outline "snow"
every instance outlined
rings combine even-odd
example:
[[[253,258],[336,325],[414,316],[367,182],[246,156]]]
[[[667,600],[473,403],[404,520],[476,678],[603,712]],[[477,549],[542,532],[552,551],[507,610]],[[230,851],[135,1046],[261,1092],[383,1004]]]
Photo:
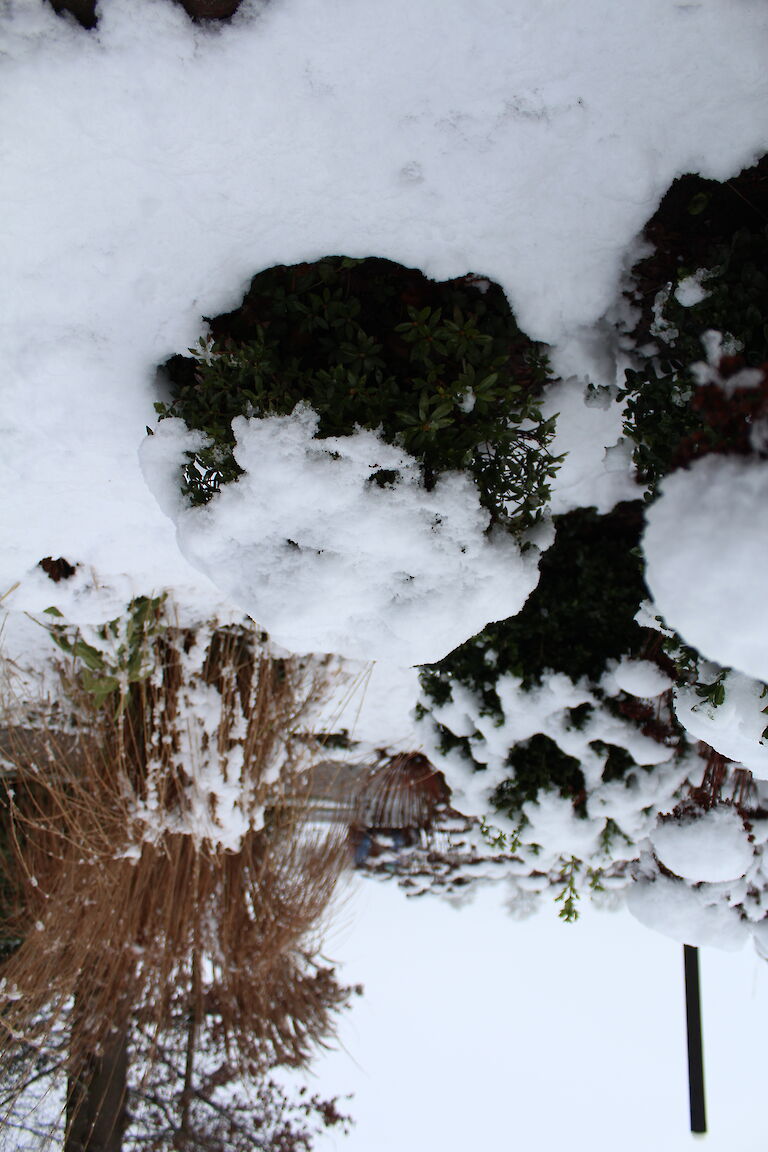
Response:
[[[204,507],[183,507],[178,491],[183,449],[199,446],[200,434],[189,434],[181,421],[164,420],[142,446],[144,474],[163,508],[173,514],[180,551],[285,648],[295,652],[331,652],[356,660],[379,659],[405,666],[436,661],[483,628],[488,621],[516,615],[538,581],[536,548],[523,553],[508,533],[486,534],[490,516],[481,506],[472,479],[461,473],[444,474],[429,493],[423,486],[417,461],[373,432],[358,430],[354,435],[316,439],[318,416],[303,404],[290,416],[233,420],[236,460],[245,472],[235,483],[226,486]],[[398,473],[394,486],[380,487],[373,479],[380,469]]]
[[[658,611],[686,642],[723,667],[731,667],[760,680],[768,680],[768,598],[765,594],[765,574],[768,569],[768,463],[749,458],[708,456],[666,477],[661,486],[661,496],[648,510],[643,546],[646,563],[646,580]]]
[[[94,568],[105,581],[126,573],[139,593],[173,585],[191,603],[211,603],[211,586],[186,564],[138,469],[137,448],[153,413],[155,365],[196,342],[203,317],[236,306],[250,277],[263,268],[337,253],[386,256],[442,278],[474,271],[502,283],[527,334],[555,345],[555,363],[564,377],[582,373],[584,344],[614,299],[627,251],[674,176],[687,170],[725,179],[764,151],[766,12],[760,3],[716,0],[693,9],[659,0],[621,10],[610,0],[551,1],[533,11],[526,1],[394,0],[383,23],[374,0],[251,2],[228,27],[201,28],[167,0],[111,0],[103,5],[97,33],[86,34],[39,3],[13,0],[0,28],[5,306],[0,341],[3,366],[3,488],[10,492],[24,475],[23,492],[3,513],[2,592],[29,576],[42,555],[64,555]],[[611,354],[609,336],[598,333],[597,344]]]
[[[765,685],[737,672],[728,672],[723,679],[724,699],[717,707],[698,696],[693,688],[684,686],[677,688],[674,693],[675,711],[678,719],[691,736],[708,744],[723,755],[747,768],[760,779],[768,779],[768,741],[763,740],[763,732],[768,726],[768,716],[764,710],[768,704],[768,694],[764,695]]]
[[[648,699],[657,697],[672,687],[672,681],[652,661],[631,659],[624,657],[608,672],[605,679],[611,686],[615,685],[617,689],[637,697]],[[603,687],[608,687],[604,680]]]
[[[738,371],[724,375],[720,371],[721,358],[726,357],[733,357],[743,350],[743,344],[730,334],[725,335],[717,330],[709,329],[702,333],[701,340],[707,360],[694,363],[691,367],[694,378],[699,385],[714,384],[725,392],[726,396],[730,397],[739,389],[757,387],[763,380],[762,369],[743,367]],[[752,431],[752,439],[759,427],[764,421],[755,421]],[[757,445],[752,445],[757,451]]]
[[[622,437],[623,406],[615,397],[618,365],[612,358],[607,366],[571,342],[562,357],[568,365],[580,364],[583,374],[554,383],[547,390],[542,407],[543,417],[557,416],[556,432],[550,447],[552,454],[564,458],[551,484],[551,510],[554,515],[565,513],[577,507],[594,506],[600,514],[608,512],[620,501],[638,499],[643,492],[632,477],[631,450]],[[594,384],[594,391],[589,390],[588,383]]]
[[[630,864],[638,859],[659,815],[674,806],[689,775],[701,772],[701,762],[695,754],[676,756],[675,749],[642,733],[637,727],[613,714],[586,683],[575,684],[563,673],[545,673],[540,684],[525,690],[519,678],[504,674],[495,682],[502,709],[502,717],[488,715],[479,697],[460,684],[453,684],[451,700],[441,706],[432,706],[431,717],[420,722],[422,745],[453,791],[453,801],[462,813],[486,818],[491,827],[515,839],[515,860],[504,865],[509,885],[509,901],[515,915],[534,910],[532,895],[563,888],[570,867],[578,891],[588,889],[597,877],[606,902],[631,883]],[[577,813],[572,797],[562,797],[555,789],[543,790],[511,815],[493,809],[492,797],[500,782],[511,777],[510,752],[538,734],[545,735],[566,755],[574,758],[584,777],[583,808]],[[610,747],[627,750],[633,762],[624,779],[602,780]],[[468,739],[478,770],[456,749],[441,751],[441,735],[435,724]],[[569,711],[587,703],[591,709],[580,725],[574,725]],[[488,854],[494,849],[481,841],[478,848]]]
[[[464,760],[443,756],[426,725],[422,737],[435,764],[444,769],[449,784],[461,800],[461,811],[480,815],[488,811],[490,796],[501,781],[509,775],[508,758],[511,749],[538,733],[548,736],[568,755],[577,759],[589,782],[597,786],[604,768],[605,754],[596,752],[593,745],[597,742],[626,749],[638,765],[663,766],[670,758],[672,750],[601,707],[595,693],[582,684],[575,684],[562,672],[543,675],[541,684],[525,690],[519,678],[509,674],[499,676],[496,686],[503,714],[502,720],[486,714],[479,699],[460,684],[453,685],[451,700],[443,705],[431,707],[432,720],[459,736],[469,736],[473,756],[486,770],[472,773]],[[589,717],[581,727],[573,727],[568,712],[584,704],[593,705]]]
[[[657,856],[670,871],[683,878],[695,881],[716,882],[734,880],[744,875],[752,862],[753,850],[748,839],[743,820],[734,807],[722,804],[696,816],[661,820],[650,837]]]
[[[710,273],[705,269],[699,269],[694,274],[684,277],[679,281],[674,294],[677,301],[684,307],[692,307],[702,302],[709,294],[703,283]]]
[[[716,947],[726,951],[737,951],[742,947],[749,935],[748,929],[735,910],[721,904],[707,904],[703,894],[683,881],[660,875],[651,881],[639,880],[627,891],[627,908],[645,926],[683,943],[698,947]]]

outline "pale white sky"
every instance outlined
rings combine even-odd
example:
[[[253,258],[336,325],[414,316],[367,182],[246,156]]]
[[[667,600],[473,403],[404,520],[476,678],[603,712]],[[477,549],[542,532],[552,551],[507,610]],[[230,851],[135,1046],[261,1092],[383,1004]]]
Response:
[[[327,940],[328,955],[344,961],[344,978],[365,983],[366,992],[341,1027],[343,1049],[316,1062],[317,1083],[328,1093],[355,1092],[350,1109],[358,1122],[349,1139],[332,1136],[321,1147],[356,1152],[462,1152],[476,1148],[610,1152],[682,1152],[695,1146],[714,1152],[763,1152],[766,1146],[764,1109],[765,1047],[763,1038],[768,1020],[768,969],[749,946],[739,953],[701,951],[701,963],[709,1135],[700,1141],[689,1134],[682,945],[643,928],[625,912],[599,913],[586,904],[578,924],[562,924],[551,904],[531,920],[513,921],[501,906],[501,890],[486,889],[459,912],[437,899],[407,900],[394,885],[357,881]]]

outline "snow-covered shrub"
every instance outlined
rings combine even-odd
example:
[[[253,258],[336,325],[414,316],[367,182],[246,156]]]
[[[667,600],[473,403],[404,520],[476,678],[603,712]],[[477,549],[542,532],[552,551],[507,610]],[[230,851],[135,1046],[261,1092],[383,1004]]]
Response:
[[[539,585],[517,617],[492,626],[422,674],[422,709],[431,754],[450,782],[458,808],[484,818],[489,849],[506,848],[514,897],[530,903],[531,894],[555,890],[565,919],[574,919],[579,890],[622,888],[638,878],[641,919],[670,890],[672,922],[681,902],[706,910],[702,939],[720,939],[730,924],[733,941],[747,934],[742,922],[762,922],[768,877],[762,875],[762,842],[754,831],[763,811],[759,784],[738,764],[733,772],[736,792],[749,780],[750,799],[736,812],[724,791],[727,767],[712,784],[712,765],[730,757],[760,772],[765,751],[766,707],[764,683],[711,663],[667,627],[649,601],[640,559],[642,516],[619,509],[609,518],[584,511],[556,521],[556,542],[541,560]],[[645,343],[646,368],[628,374],[627,432],[636,440],[636,464],[656,501],[648,515],[645,549],[652,592],[661,581],[694,627],[713,629],[745,671],[746,648],[763,653],[766,633],[760,575],[768,566],[762,554],[763,482],[768,383],[756,363],[765,354],[752,315],[747,324],[751,349],[744,360],[724,360],[722,338],[706,337],[707,364],[662,364],[658,344]],[[676,305],[688,320],[718,276],[743,265],[743,242],[738,240],[722,269],[691,277],[682,269]],[[682,338],[666,315],[667,293],[655,301],[652,337],[660,343]],[[682,355],[701,360],[700,332],[681,340]],[[702,473],[733,477],[720,493],[700,480]],[[708,796],[679,819],[680,806],[701,792],[704,779]],[[751,265],[739,281],[753,292],[760,279]],[[696,934],[695,920],[680,913],[681,931]],[[729,306],[728,287],[716,294],[719,309]],[[681,493],[673,507],[664,502],[677,485]],[[688,471],[668,472],[703,455]],[[686,540],[698,551],[687,556]]]
[[[694,868],[696,852],[688,848],[689,867],[669,840],[685,803],[685,824],[706,858],[700,876],[672,877],[673,896],[685,883],[695,893],[680,898],[709,909],[703,916],[721,927],[699,937],[684,917],[680,922],[695,938],[720,940],[723,924],[733,927],[733,941],[749,934],[740,922],[759,923],[768,891],[768,874],[762,876],[762,852],[751,830],[761,818],[761,786],[747,773],[728,773],[709,745],[732,757],[745,726],[739,703],[750,702],[750,734],[756,745],[766,721],[760,683],[714,671],[674,636],[659,634],[659,623],[641,604],[646,593],[636,548],[642,525],[635,505],[602,518],[585,511],[556,519],[556,541],[542,559],[540,582],[519,616],[489,628],[436,665],[423,669],[421,712],[429,755],[446,775],[457,809],[483,820],[489,860],[502,853],[513,906],[550,893],[560,903],[562,919],[575,919],[581,893],[609,902],[638,877],[642,886],[679,868]],[[668,890],[666,880],[654,892],[637,898],[638,915],[649,923],[653,913],[644,910]],[[689,725],[683,704],[702,718]],[[728,807],[739,792],[739,816]],[[727,888],[717,879],[732,872]],[[721,765],[712,781],[712,762]]]
[[[677,683],[676,704],[678,717],[691,734],[709,743],[720,752],[758,771],[763,770],[768,727],[763,706],[755,705],[768,691],[768,619],[763,575],[768,561],[766,508],[768,501],[768,373],[764,368],[744,368],[742,361],[722,356],[722,334],[710,331],[703,338],[708,360],[694,364],[697,409],[705,420],[706,432],[690,438],[687,451],[699,456],[656,482],[656,497],[649,509],[643,541],[647,581],[654,605],[643,617],[660,632],[666,652],[674,662]]]
[[[538,395],[547,368],[540,351],[519,332],[499,288],[481,291],[470,278],[440,286],[386,261],[356,261],[334,258],[313,265],[276,269],[255,278],[240,310],[211,321],[212,340],[190,358],[174,357],[165,367],[173,402],[159,405],[160,424],[141,449],[145,477],[176,526],[183,554],[291,651],[331,651],[355,658],[415,664],[438,659],[489,621],[517,613],[536,582],[536,550],[524,536],[540,520],[555,462],[547,450],[554,422],[540,417]]]
[[[694,945],[709,944],[728,949],[739,948],[751,934],[760,953],[768,924],[768,857],[764,854],[768,836],[768,787],[747,771],[728,763],[724,756],[711,752],[702,754],[707,766],[701,786],[692,789],[682,802],[658,821],[634,869],[635,882],[628,898],[630,910],[647,925],[675,939]]]
[[[630,880],[630,865],[636,861],[658,815],[671,809],[689,784],[701,775],[703,763],[678,740],[677,727],[666,700],[660,711],[613,689],[615,697],[583,678],[577,685],[562,673],[545,673],[539,686],[526,688],[520,679],[507,675],[499,679],[500,714],[488,716],[479,697],[457,685],[448,704],[431,707],[432,730],[426,729],[425,740],[436,745],[431,754],[453,789],[456,808],[486,819],[490,847],[507,847],[513,856],[507,875],[520,892],[562,890],[565,874],[571,912],[578,886],[598,892],[625,886]],[[471,762],[451,739],[461,733],[470,746]]]
[[[539,584],[518,616],[488,628],[437,664],[423,670],[420,709],[430,755],[446,775],[459,810],[486,820],[489,848],[509,850],[509,879],[517,895],[554,890],[561,897],[563,918],[574,919],[579,888],[598,894],[624,886],[658,815],[674,805],[690,775],[694,781],[704,768],[685,746],[671,704],[671,662],[658,650],[658,636],[635,621],[638,608],[646,593],[636,549],[642,525],[640,503],[621,506],[605,517],[586,509],[556,519],[556,541],[541,559]]]
[[[766,565],[766,497],[768,490],[768,335],[764,321],[768,236],[759,200],[764,181],[748,184],[735,214],[732,189],[701,181],[693,198],[678,205],[677,217],[664,216],[664,205],[648,230],[657,248],[633,272],[639,310],[633,335],[635,368],[627,373],[625,430],[635,444],[635,464],[653,499],[643,540],[647,582],[654,602],[645,622],[657,627],[675,667],[677,716],[691,735],[746,766],[760,770],[765,756],[762,706],[756,707],[768,678],[768,624],[762,575]],[[649,305],[649,278],[670,277]]]
[[[518,614],[490,625],[440,661],[422,669],[423,711],[447,704],[459,685],[479,699],[481,714],[500,719],[502,711],[497,684],[504,675],[519,677],[525,690],[534,687],[550,672],[562,673],[575,683],[584,676],[597,683],[611,660],[629,653],[640,653],[647,634],[634,620],[639,606],[646,594],[641,564],[635,550],[639,542],[642,523],[640,502],[620,505],[609,515],[600,516],[588,508],[555,518],[556,540],[539,561],[539,584]],[[473,756],[466,737],[453,733],[469,760]],[[446,733],[446,750],[455,743]],[[583,700],[574,698],[573,707],[581,706]]]
[[[707,744],[723,756],[747,769],[757,778],[768,780],[768,686],[732,670],[722,672],[712,684],[713,691],[707,699],[696,686],[680,685],[675,690],[675,710],[678,720],[691,736]]]
[[[737,947],[752,933],[758,941],[768,920],[768,870],[763,853],[768,836],[768,791],[762,781],[692,737],[678,724],[669,687],[659,695],[634,698],[617,684],[626,680],[622,661],[603,676],[600,684],[574,683],[560,673],[545,674],[538,686],[526,688],[518,677],[501,676],[497,688],[501,711],[493,717],[483,713],[481,699],[458,684],[446,705],[432,707],[434,762],[446,773],[457,809],[482,816],[487,866],[479,875],[507,879],[511,907],[527,907],[547,894],[561,904],[560,918],[574,920],[582,893],[609,905],[623,892],[629,892],[630,908],[641,921],[684,942]],[[636,660],[630,663],[633,692],[659,688],[658,676],[639,678]],[[458,743],[447,749],[446,734],[461,734],[470,745],[472,764],[461,754]]]
[[[767,564],[765,510],[768,493],[768,333],[764,321],[768,236],[761,207],[765,182],[744,173],[744,189],[686,177],[673,189],[646,230],[654,248],[633,270],[630,291],[635,326],[626,344],[633,364],[626,374],[625,432],[633,442],[637,475],[648,485],[647,526],[642,540],[646,580],[653,599],[640,613],[643,624],[659,631],[655,657],[674,683],[674,717],[691,746],[701,740],[705,762],[708,748],[761,775],[765,773],[767,719],[765,710],[768,632],[763,575]]]
[[[768,628],[763,573],[768,562],[766,508],[768,500],[768,336],[758,317],[764,301],[765,276],[762,269],[768,250],[766,231],[740,229],[724,241],[696,246],[699,257],[709,252],[707,269],[690,276],[681,262],[676,291],[671,283],[656,305],[656,342],[640,347],[641,371],[628,373],[627,433],[636,441],[636,463],[652,498],[642,545],[653,606],[643,613],[644,622],[658,629],[661,643],[674,665],[676,714],[691,738],[702,740],[724,755],[758,772],[764,772],[766,721],[761,701],[768,678]],[[720,331],[702,326],[719,323]]]
[[[763,205],[754,198],[760,182],[744,182],[745,193],[739,193],[739,180],[725,184],[687,177],[677,183],[645,230],[654,247],[634,268],[627,294],[634,306],[632,332],[624,334],[633,361],[625,379],[625,432],[634,445],[634,461],[640,478],[654,492],[660,480],[673,469],[707,453],[753,452],[754,421],[767,414],[766,387],[734,397],[735,378],[740,369],[756,370],[768,360],[768,332],[765,325],[765,301],[768,290],[768,238]],[[702,358],[702,338],[709,330],[722,334],[717,363],[724,357],[723,376],[731,379],[727,398],[695,367]]]
[[[762,680],[768,680],[768,619],[762,574],[768,560],[768,370],[746,367],[742,358],[724,357],[722,334],[711,330],[701,337],[708,358],[691,365],[694,380],[688,412],[698,420],[697,430],[675,444],[667,476],[655,468],[649,493],[655,497],[648,511],[643,545],[647,580],[671,655],[683,655],[684,682],[697,682],[700,689],[729,666]],[[719,670],[698,670],[705,660],[718,662]],[[648,447],[647,438],[639,446],[640,455]],[[667,624],[680,635],[669,635]]]
[[[232,420],[238,416],[289,415],[302,402],[318,413],[318,438],[352,435],[358,428],[380,431],[382,439],[418,459],[423,484],[429,491],[443,472],[466,471],[475,481],[481,503],[495,522],[526,529],[540,517],[556,463],[546,450],[555,422],[541,418],[538,397],[548,373],[544,352],[520,333],[501,288],[471,276],[441,284],[386,260],[330,257],[315,263],[271,269],[256,276],[237,311],[209,320],[210,336],[186,357],[175,356],[163,366],[172,401],[156,405],[160,417],[179,416],[189,428],[204,432],[210,442],[193,453],[179,481],[192,504],[210,501],[220,485],[236,479],[243,470],[234,457]],[[383,487],[397,483],[393,470],[385,467],[375,479]]]

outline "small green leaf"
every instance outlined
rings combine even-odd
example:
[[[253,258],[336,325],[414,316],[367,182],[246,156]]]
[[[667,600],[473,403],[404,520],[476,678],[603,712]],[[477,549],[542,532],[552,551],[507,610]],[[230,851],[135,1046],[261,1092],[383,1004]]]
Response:
[[[693,196],[688,205],[687,209],[689,214],[693,216],[700,215],[707,207],[710,201],[710,194],[704,191],[700,191]]]

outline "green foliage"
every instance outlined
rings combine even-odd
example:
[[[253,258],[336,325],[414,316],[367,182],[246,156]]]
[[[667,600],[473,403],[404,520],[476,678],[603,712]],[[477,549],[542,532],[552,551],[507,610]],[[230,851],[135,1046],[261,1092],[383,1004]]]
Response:
[[[707,435],[706,424],[692,406],[693,388],[688,379],[688,366],[664,356],[640,370],[628,369],[625,374],[625,387],[618,395],[626,401],[624,412],[624,432],[634,443],[633,459],[639,481],[649,486],[648,499],[654,496],[659,482],[671,469],[681,445],[685,439],[696,434]],[[695,359],[700,360],[703,354],[701,345]]]
[[[600,754],[605,754],[606,758],[601,779],[605,782],[625,779],[628,773],[637,766],[631,755],[625,748],[595,740],[590,743],[590,747]]]
[[[723,419],[708,419],[702,408],[691,366],[705,358],[700,337],[709,329],[722,333],[725,347],[737,351],[742,365],[755,368],[768,361],[768,324],[765,319],[765,302],[768,297],[768,228],[759,220],[758,206],[750,222],[718,209],[715,202],[723,192],[703,181],[683,207],[688,214],[688,223],[661,216],[648,226],[659,252],[639,264],[634,273],[643,308],[632,338],[641,358],[638,367],[628,370],[622,395],[625,400],[625,433],[635,444],[634,459],[640,480],[649,485],[648,499],[652,498],[663,476],[692,456],[712,451],[738,451],[739,429]],[[675,294],[682,280],[696,274],[706,295],[699,303],[684,307]],[[666,284],[656,282],[650,303],[648,267],[669,277]]]
[[[572,800],[577,815],[586,816],[586,802],[585,779],[578,760],[564,753],[550,737],[542,734],[536,734],[526,741],[515,745],[510,751],[507,763],[513,774],[498,785],[491,798],[491,802],[496,810],[505,812],[510,818],[518,818],[525,803],[536,799],[540,791],[556,791],[562,796]]]
[[[236,480],[241,471],[233,456],[233,417],[286,415],[303,400],[319,415],[319,437],[350,435],[358,427],[380,431],[387,442],[399,445],[419,461],[428,490],[442,472],[465,470],[473,476],[480,498],[493,520],[521,531],[539,520],[558,461],[548,451],[555,421],[542,419],[538,398],[548,372],[543,350],[520,333],[501,289],[492,285],[483,293],[471,277],[436,285],[415,271],[378,259],[359,261],[332,256],[312,264],[273,268],[255,277],[239,310],[210,320],[211,336],[185,357],[175,356],[164,365],[172,402],[155,404],[160,417],[177,416],[209,437],[211,446],[189,455],[181,486],[191,504],[207,503],[222,485]],[[397,476],[379,476],[382,485],[396,483]]]
[[[663,319],[677,332],[670,342],[675,361],[683,368],[701,358],[701,332],[713,329],[733,338],[741,345],[741,353],[747,366],[756,367],[768,360],[768,323],[765,317],[765,301],[768,296],[768,227],[754,230],[740,228],[723,242],[715,242],[703,257],[704,263],[694,267],[685,262],[680,266],[677,283],[704,267],[708,271],[701,284],[707,295],[701,302],[687,307],[682,305],[671,290],[663,308]]]
[[[117,713],[121,712],[125,706],[128,686],[146,678],[153,668],[146,642],[158,629],[165,596],[153,598],[142,596],[131,601],[125,615],[112,620],[95,629],[94,644],[86,641],[78,628],[64,623],[50,623],[45,626],[57,646],[75,661],[81,687],[92,696],[97,707],[102,707],[110,697],[115,696]],[[45,613],[55,620],[63,620],[62,614],[56,607],[47,608]]]
[[[612,513],[601,517],[592,509],[581,509],[555,519],[556,533],[555,543],[541,558],[539,584],[516,617],[492,624],[438,663],[423,668],[420,681],[426,696],[439,706],[451,699],[452,685],[458,681],[478,697],[481,714],[504,720],[495,683],[506,672],[520,677],[526,689],[540,682],[543,672],[551,670],[564,672],[576,682],[583,676],[599,681],[608,660],[641,650],[645,635],[634,618],[640,604],[648,595],[642,576],[642,564],[635,551],[642,527],[641,502],[619,505]],[[470,759],[469,741],[450,737],[443,728],[444,751],[459,745]],[[574,718],[574,726],[586,722],[588,705]]]
[[[724,681],[728,671],[722,671],[711,683],[697,683],[695,687],[696,694],[705,702],[714,708],[719,706],[725,701],[725,686]]]
[[[695,708],[706,705],[713,709],[719,707],[726,701],[729,669],[724,667],[713,676],[716,666],[705,660],[696,650],[685,644],[677,634],[673,633],[664,637],[663,645],[665,653],[674,663],[677,684],[693,687],[701,702]],[[761,742],[768,740],[768,724],[761,733]],[[768,696],[768,685],[763,684],[762,697]],[[761,710],[768,716],[768,705]]]
[[[578,919],[579,913],[576,907],[576,903],[580,898],[576,885],[576,879],[580,871],[581,861],[575,857],[563,861],[563,867],[559,879],[562,885],[561,889],[555,897],[555,902],[562,902],[562,907],[558,915],[567,923],[573,923]]]
[[[556,890],[553,902],[563,904],[557,916],[567,923],[573,923],[579,919],[577,904],[581,898],[578,889],[578,880],[585,880],[591,894],[605,892],[603,881],[606,872],[603,867],[585,866],[584,861],[574,856],[560,856],[554,869],[547,874],[547,885]],[[540,850],[537,844],[523,844],[523,833],[527,822],[524,817],[511,833],[506,833],[482,818],[480,826],[480,831],[484,841],[492,850],[514,854],[523,848],[535,857]],[[613,820],[608,818],[600,838],[601,846],[605,855],[610,855],[610,845],[618,835],[631,847],[632,842]]]
[[[623,840],[628,847],[633,847],[633,840],[628,836],[612,818],[608,818],[605,823],[600,835],[600,844],[602,852],[606,856],[610,856],[613,843],[619,838]]]
[[[511,833],[507,833],[491,824],[483,817],[480,824],[480,833],[485,843],[490,847],[501,852],[515,853],[520,848],[523,823],[522,821]]]

